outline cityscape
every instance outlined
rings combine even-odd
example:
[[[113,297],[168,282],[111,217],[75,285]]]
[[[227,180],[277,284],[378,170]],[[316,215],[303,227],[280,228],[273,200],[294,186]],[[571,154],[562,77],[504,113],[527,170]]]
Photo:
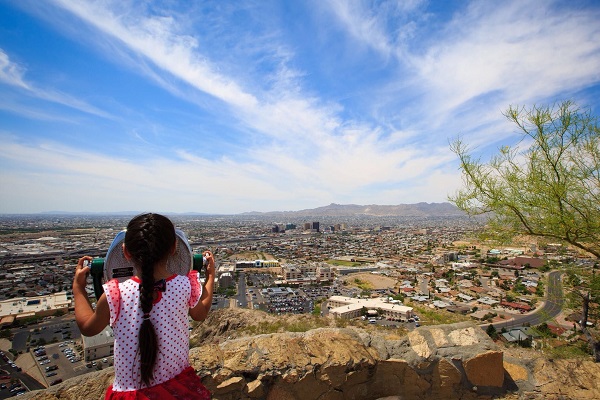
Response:
[[[0,1],[0,349],[0,397],[99,399],[117,375],[115,393],[161,389],[181,372],[140,358],[165,361],[174,353],[183,368],[186,360],[215,399],[466,398],[600,398],[600,118],[600,1],[279,1]],[[174,347],[162,334],[156,348],[144,345],[155,324],[142,323],[142,336],[115,340],[107,319],[119,321],[113,300],[106,311],[102,284],[113,277],[125,282],[137,270],[130,263],[113,269],[108,252],[133,216],[149,209],[170,217],[194,253],[190,263],[204,283],[214,275],[200,264],[207,249],[215,258],[214,296],[193,309],[188,327],[182,298]],[[119,388],[124,362],[120,346],[138,346],[143,380]],[[186,259],[154,270],[157,287],[188,270]],[[86,255],[91,275],[72,290],[77,261]],[[150,319],[150,271],[145,271],[142,321]],[[81,304],[86,290],[92,309],[101,298],[97,314]],[[164,331],[171,331],[171,319],[157,312]],[[167,373],[149,385],[154,371]],[[80,329],[75,321],[75,296]]]
[[[298,217],[279,222],[266,215],[222,216],[175,215],[170,218],[187,236],[193,251],[213,250],[217,261],[216,291],[212,308],[250,308],[274,314],[313,314],[328,318],[349,320],[382,328],[409,331],[422,325],[471,320],[504,343],[531,343],[540,337],[531,327],[542,323],[558,337],[573,341],[575,316],[564,315],[560,275],[556,270],[564,262],[573,262],[583,267],[591,267],[594,262],[558,244],[523,243],[509,247],[493,247],[481,243],[476,235],[483,223],[465,216],[407,217],[340,216]],[[0,216],[2,239],[0,246],[0,313],[2,328],[2,396],[47,387],[66,379],[112,365],[112,337],[110,328],[92,338],[82,337],[74,322],[71,286],[76,260],[83,255],[103,258],[116,234],[124,228],[131,216],[75,215]],[[91,277],[87,291],[92,302],[96,295]]]

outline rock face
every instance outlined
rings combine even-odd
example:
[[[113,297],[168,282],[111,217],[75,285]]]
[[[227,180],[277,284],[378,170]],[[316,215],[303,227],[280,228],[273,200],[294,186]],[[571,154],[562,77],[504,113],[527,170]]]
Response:
[[[216,399],[228,400],[249,399],[284,400],[303,399],[335,400],[350,399],[464,399],[514,397],[527,393],[527,398],[591,399],[600,394],[598,385],[600,370],[597,365],[582,363],[561,366],[585,375],[578,378],[576,396],[569,398],[566,381],[570,378],[551,368],[540,359],[521,360],[515,359],[505,360],[503,353],[481,329],[469,323],[417,328],[404,338],[393,340],[385,337],[380,333],[369,333],[359,329],[347,328],[320,328],[301,333],[274,333],[234,339],[218,344],[209,344],[190,350],[190,362]],[[43,399],[102,399],[106,388],[112,380],[114,371],[110,369],[72,379],[43,391],[33,392],[24,398]]]

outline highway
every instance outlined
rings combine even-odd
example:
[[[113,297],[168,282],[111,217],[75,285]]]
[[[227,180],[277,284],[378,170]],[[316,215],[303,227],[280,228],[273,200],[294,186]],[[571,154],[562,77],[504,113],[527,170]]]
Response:
[[[497,329],[521,326],[526,324],[534,326],[546,321],[560,314],[564,300],[561,277],[562,271],[551,271],[548,276],[548,282],[545,300],[543,305],[532,313],[521,315],[516,315],[509,320],[498,322],[492,324]],[[480,324],[483,329],[487,329],[490,324]]]

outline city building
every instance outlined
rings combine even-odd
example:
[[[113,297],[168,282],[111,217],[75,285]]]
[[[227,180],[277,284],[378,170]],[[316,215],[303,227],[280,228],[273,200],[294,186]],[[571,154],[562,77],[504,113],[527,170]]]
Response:
[[[506,260],[502,260],[498,262],[502,267],[510,269],[523,270],[528,267],[533,268],[539,268],[543,266],[547,263],[547,260],[538,258],[530,257],[516,257],[511,259]]]
[[[72,300],[69,300],[66,292],[60,292],[44,296],[23,297],[0,301],[0,318],[2,321],[2,325],[9,325],[15,320],[36,316],[43,317],[52,315],[59,311],[67,313]]]
[[[85,361],[92,361],[98,359],[112,356],[114,352],[114,335],[111,327],[107,326],[104,330],[95,336],[88,337],[82,335]]]
[[[331,281],[334,277],[334,273],[332,268],[327,266],[321,266],[314,263],[308,264],[300,264],[302,265],[286,264],[282,265],[281,272],[283,280],[288,284],[316,284],[322,282]]]
[[[385,298],[361,299],[342,296],[333,296],[328,299],[327,304],[330,314],[338,318],[349,319],[361,317],[365,311],[373,310],[378,312],[382,317],[396,320],[407,320],[414,317],[413,308],[406,306],[387,302]]]
[[[313,232],[319,232],[320,230],[320,223],[318,222],[312,222],[312,224],[311,228]]]
[[[279,261],[275,260],[264,260],[258,259],[260,260],[248,261],[237,261],[235,265],[235,270],[241,270],[255,268],[262,268],[279,267]]]

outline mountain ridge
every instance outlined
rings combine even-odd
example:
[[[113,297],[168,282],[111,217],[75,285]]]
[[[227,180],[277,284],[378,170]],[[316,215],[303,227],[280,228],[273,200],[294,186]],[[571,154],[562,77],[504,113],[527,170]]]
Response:
[[[390,205],[379,205],[373,204],[369,205],[343,204],[332,203],[326,206],[317,207],[317,208],[294,211],[249,212],[238,214],[248,216],[278,216],[287,217],[328,216],[382,216],[422,217],[429,216],[466,216],[464,212],[449,202],[437,203],[433,203],[419,202],[421,203]]]

